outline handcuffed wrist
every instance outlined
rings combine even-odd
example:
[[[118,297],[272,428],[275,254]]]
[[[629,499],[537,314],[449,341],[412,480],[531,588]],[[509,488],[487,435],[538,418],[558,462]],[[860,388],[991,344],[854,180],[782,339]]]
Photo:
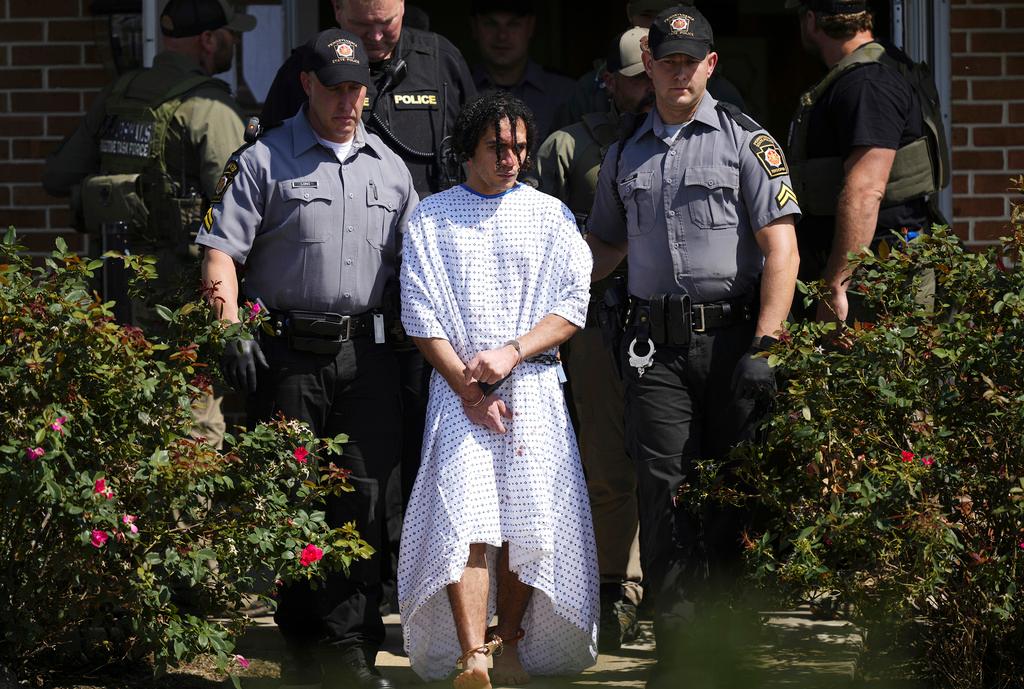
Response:
[[[517,361],[515,365],[517,365],[522,362],[523,357],[522,350],[520,342],[516,338],[511,340],[507,341],[502,345],[504,347],[508,346],[512,346],[515,350],[517,354]]]

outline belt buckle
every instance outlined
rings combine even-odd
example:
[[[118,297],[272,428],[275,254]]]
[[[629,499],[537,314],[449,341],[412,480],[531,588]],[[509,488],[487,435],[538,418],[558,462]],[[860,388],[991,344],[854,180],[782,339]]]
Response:
[[[704,304],[695,304],[692,311],[700,314],[700,323],[699,327],[696,323],[691,323],[693,332],[702,333],[706,331]]]
[[[342,316],[342,320],[344,331],[339,337],[338,342],[346,342],[351,339],[352,321],[352,317],[348,315]]]

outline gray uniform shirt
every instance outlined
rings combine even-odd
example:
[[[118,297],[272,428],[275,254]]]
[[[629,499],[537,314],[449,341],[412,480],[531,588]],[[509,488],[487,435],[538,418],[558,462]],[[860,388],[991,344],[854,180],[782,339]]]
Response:
[[[618,144],[612,146],[604,159],[587,230],[612,245],[628,241],[629,291],[640,299],[663,293],[689,293],[694,303],[706,303],[741,297],[754,291],[764,260],[754,234],[780,217],[800,214],[781,147],[763,130],[747,132],[705,92],[692,121],[681,130],[673,143],[656,109],[625,143],[616,176],[615,161]],[[616,202],[612,186],[616,184],[625,208],[625,220]]]
[[[305,108],[245,148],[230,161],[219,184],[217,196],[195,243],[222,251],[246,267],[242,293],[249,299],[261,298],[269,308],[284,310],[300,309],[352,315],[380,307],[386,285],[397,282],[402,232],[418,200],[409,171],[401,159],[360,123],[344,165],[340,163],[333,152],[320,144],[310,125]]]

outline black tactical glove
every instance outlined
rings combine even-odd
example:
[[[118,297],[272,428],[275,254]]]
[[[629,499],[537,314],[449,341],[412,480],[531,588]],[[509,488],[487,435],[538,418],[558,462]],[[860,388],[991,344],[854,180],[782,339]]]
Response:
[[[775,338],[767,335],[759,338],[755,338],[749,349],[740,358],[735,367],[732,379],[732,392],[736,399],[754,399],[774,393],[776,389],[776,383],[773,370],[768,364],[767,357],[757,355],[768,350],[779,341]]]
[[[250,393],[255,392],[257,385],[257,365],[267,370],[269,366],[257,342],[251,339],[236,339],[227,343],[221,359],[221,370],[225,380],[234,390],[244,393]]]

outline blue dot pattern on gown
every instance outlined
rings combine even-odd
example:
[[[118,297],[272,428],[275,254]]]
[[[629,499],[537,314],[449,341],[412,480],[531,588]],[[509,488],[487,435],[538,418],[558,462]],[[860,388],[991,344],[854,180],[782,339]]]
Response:
[[[449,676],[461,652],[445,586],[461,579],[471,543],[487,543],[491,575],[489,614],[495,611],[494,572],[497,546],[510,543],[510,569],[535,590],[523,621],[525,636],[519,645],[520,660],[531,675],[575,674],[596,662],[599,579],[589,501],[575,438],[554,367],[522,362],[498,392],[513,411],[506,435],[470,423],[457,396],[438,373],[431,378],[422,461],[404,521],[398,572],[399,598],[406,650],[413,668],[426,681]],[[460,186],[425,199],[414,212],[403,240],[402,322],[411,337],[448,339],[463,362],[530,330],[547,314],[556,314],[581,327],[585,323],[592,259],[570,212],[557,200],[521,184],[503,194],[487,198]]]

